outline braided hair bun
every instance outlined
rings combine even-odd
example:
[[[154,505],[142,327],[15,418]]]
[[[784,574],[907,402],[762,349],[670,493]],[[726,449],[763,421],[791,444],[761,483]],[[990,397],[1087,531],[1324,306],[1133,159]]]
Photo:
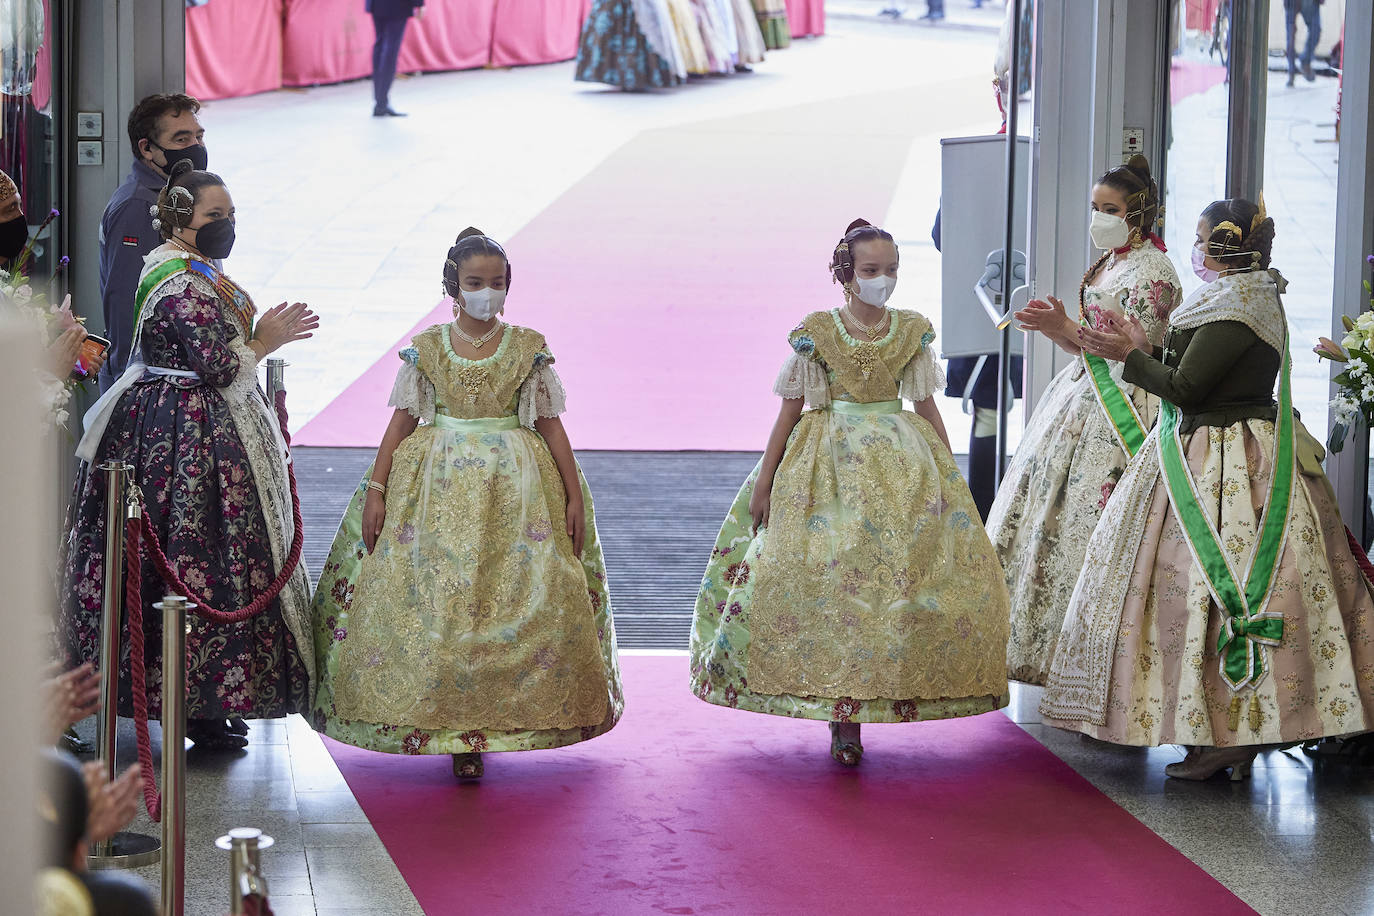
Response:
[[[479,229],[469,226],[459,233],[453,246],[449,249],[443,270],[443,285],[446,295],[457,298],[460,288],[459,274],[462,265],[472,257],[487,255],[499,256],[505,263],[506,289],[510,287],[512,272],[509,258],[501,245],[486,235]]]
[[[1205,253],[1223,264],[1229,270],[1266,269],[1270,266],[1275,227],[1273,219],[1261,214],[1259,206],[1243,197],[1215,201],[1203,210],[1202,217],[1211,230],[1205,242]]]
[[[154,227],[164,240],[172,238],[174,230],[188,227],[193,218],[194,208],[200,197],[200,192],[207,187],[225,187],[221,177],[211,172],[195,170],[189,160],[180,159],[173,164],[167,182],[158,195],[157,202],[149,209],[154,218]]]
[[[853,221],[848,226],[844,235],[833,251],[830,266],[832,281],[843,284],[851,282],[854,278],[854,273],[852,249],[857,244],[864,241],[883,240],[891,243],[896,247],[895,240],[890,233],[860,218]]]

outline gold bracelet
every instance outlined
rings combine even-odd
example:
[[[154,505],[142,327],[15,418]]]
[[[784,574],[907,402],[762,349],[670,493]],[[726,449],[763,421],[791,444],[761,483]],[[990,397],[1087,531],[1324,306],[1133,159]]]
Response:
[[[367,483],[367,488],[379,492],[384,497],[385,497],[387,489],[386,485],[370,479]]]

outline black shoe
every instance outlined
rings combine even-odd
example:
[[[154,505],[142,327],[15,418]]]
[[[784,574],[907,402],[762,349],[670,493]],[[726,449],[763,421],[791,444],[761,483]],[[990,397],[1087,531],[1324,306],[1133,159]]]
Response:
[[[1315,75],[1312,63],[1309,61],[1303,64],[1302,72],[1306,81],[1311,82],[1315,81]]]
[[[374,108],[373,117],[406,117],[406,113],[399,112],[388,106],[383,108]]]
[[[943,20],[945,17],[943,13],[936,13],[928,12],[919,17],[919,21],[929,21],[934,22]]]
[[[1287,79],[1286,86],[1291,89],[1295,84],[1295,73],[1290,71]]]
[[[80,738],[70,730],[62,735],[58,743],[59,748],[77,757],[93,757],[95,753],[95,748],[93,744]]]

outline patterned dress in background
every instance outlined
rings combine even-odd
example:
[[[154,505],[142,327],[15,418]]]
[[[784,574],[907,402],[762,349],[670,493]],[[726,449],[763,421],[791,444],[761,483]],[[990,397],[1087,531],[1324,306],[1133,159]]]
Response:
[[[543,336],[527,328],[507,327],[491,357],[467,360],[454,353],[447,323],[421,332],[406,350],[390,404],[425,421],[396,448],[387,485],[385,526],[370,555],[362,543],[361,526],[369,469],[340,525],[316,593],[314,609],[315,649],[320,674],[313,719],[316,729],[351,745],[388,753],[435,754],[556,748],[590,739],[613,728],[624,708],[605,570],[590,493],[582,483],[587,533],[580,561],[565,528],[566,495],[560,473],[534,421],[562,413],[565,399]]]
[[[771,50],[789,47],[791,39],[785,0],[753,0],[753,4],[766,48]]]
[[[70,662],[97,661],[100,641],[105,515],[105,477],[94,466],[116,458],[134,465],[129,479],[141,488],[148,514],[169,560],[186,584],[222,611],[236,611],[254,600],[276,576],[292,535],[285,463],[272,411],[257,384],[256,358],[246,342],[249,331],[235,316],[222,288],[187,268],[169,277],[149,295],[136,337],[137,352],[148,366],[194,372],[197,377],[173,377],[145,372],[118,400],[93,462],[81,465],[68,518],[62,565],[64,579],[62,621]],[[278,717],[307,710],[310,693],[308,622],[308,583],[301,563],[277,600],[258,617],[232,625],[214,624],[192,614],[187,644],[187,713],[193,719]],[[152,607],[169,591],[149,559],[142,563],[143,610],[150,716],[161,715],[161,613]],[[149,254],[143,275],[186,254],[166,245]],[[127,652],[121,667],[121,714],[131,715]]]
[[[687,72],[668,11],[665,0],[596,0],[583,26],[575,74],[578,81],[607,83],[625,90],[639,90],[670,87],[684,80]]]
[[[691,681],[695,694],[709,703],[770,714],[843,722],[904,722],[981,714],[1009,702],[1005,663],[1008,599],[1001,572],[969,491],[948,450],[928,421],[902,408],[901,396],[921,402],[942,386],[930,323],[915,311],[893,311],[888,335],[876,342],[858,342],[844,329],[838,311],[812,313],[789,337],[794,353],[782,370],[774,391],[784,398],[804,398],[814,409],[801,415],[773,480],[769,524],[753,537],[749,503],[759,469],[746,480],[720,531],[697,598],[691,641]]]
[[[1055,644],[1094,527],[1129,460],[1099,400],[1081,356],[1056,375],[1040,398],[998,491],[988,517],[987,530],[997,550],[1011,597],[1011,627],[1007,653],[1010,678],[1033,684],[1045,683]],[[1148,242],[1128,253],[1125,262],[1084,292],[1086,306],[1137,316],[1154,344],[1162,338],[1169,313],[1181,299],[1179,279],[1168,256]],[[1129,400],[1147,431],[1154,423],[1159,399],[1122,382],[1120,363],[1111,365],[1111,377]]]

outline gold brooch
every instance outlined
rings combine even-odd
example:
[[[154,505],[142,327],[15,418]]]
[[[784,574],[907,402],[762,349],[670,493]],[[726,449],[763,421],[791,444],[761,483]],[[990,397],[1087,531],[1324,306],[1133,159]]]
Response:
[[[865,380],[868,380],[872,372],[880,362],[880,349],[872,342],[863,342],[853,348],[852,354],[855,361],[859,367]]]
[[[475,404],[482,387],[486,385],[488,378],[488,369],[483,366],[464,366],[458,370],[458,380],[467,392],[467,400],[469,404]]]

